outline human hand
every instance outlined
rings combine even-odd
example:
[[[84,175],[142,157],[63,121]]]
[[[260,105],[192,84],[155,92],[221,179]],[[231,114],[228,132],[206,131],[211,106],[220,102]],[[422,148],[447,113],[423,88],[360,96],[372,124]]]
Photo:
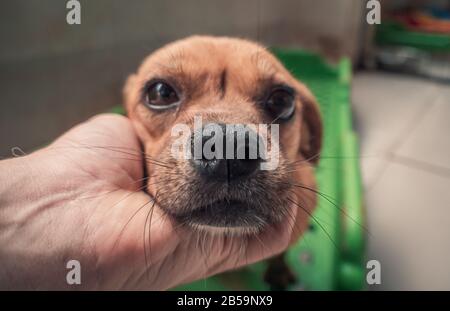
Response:
[[[180,227],[159,209],[148,194],[143,191],[145,184],[143,159],[138,140],[128,119],[117,115],[100,115],[77,126],[66,133],[49,146],[26,156],[0,161],[0,289],[150,289],[161,290],[254,262],[282,252],[293,238],[292,225],[286,224],[270,228],[258,235],[229,237],[209,235]],[[81,284],[74,286],[66,283],[67,265],[68,260],[78,260],[81,265]]]

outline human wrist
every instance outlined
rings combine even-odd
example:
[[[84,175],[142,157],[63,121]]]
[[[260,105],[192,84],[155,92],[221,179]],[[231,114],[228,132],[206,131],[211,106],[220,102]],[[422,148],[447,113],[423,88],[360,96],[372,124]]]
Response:
[[[60,288],[61,279],[64,280],[64,276],[59,276],[55,271],[60,270],[64,273],[64,265],[58,263],[59,259],[68,256],[68,247],[60,243],[50,243],[53,237],[50,227],[52,216],[50,210],[44,211],[48,207],[56,206],[58,199],[53,195],[46,195],[48,187],[53,187],[48,174],[42,174],[41,169],[52,166],[44,149],[26,156],[0,161],[0,260],[1,264],[0,273],[0,289],[39,289]]]

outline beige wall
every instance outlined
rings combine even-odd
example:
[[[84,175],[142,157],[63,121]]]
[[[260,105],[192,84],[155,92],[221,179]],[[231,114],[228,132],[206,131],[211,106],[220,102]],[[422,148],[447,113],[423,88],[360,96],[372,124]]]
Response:
[[[343,53],[354,53],[362,11],[362,0],[278,0],[194,0],[190,1],[170,0],[151,1],[147,0],[80,0],[82,7],[82,25],[70,26],[65,23],[65,0],[4,0],[0,12],[0,40],[2,44],[0,51],[0,61],[21,60],[35,57],[115,46],[139,42],[147,42],[152,45],[197,33],[205,33],[248,37],[256,39],[259,30],[261,40],[272,45],[285,44],[297,46],[302,45],[313,47],[332,46]]]

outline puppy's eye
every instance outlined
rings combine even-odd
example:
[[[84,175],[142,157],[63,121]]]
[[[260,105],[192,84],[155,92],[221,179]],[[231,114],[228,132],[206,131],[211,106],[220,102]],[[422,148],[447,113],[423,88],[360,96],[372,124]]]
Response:
[[[152,109],[159,110],[167,109],[175,106],[179,104],[179,98],[175,90],[168,84],[164,82],[156,82],[148,87],[146,91],[146,105]]]
[[[295,99],[294,95],[292,91],[287,89],[282,88],[280,89],[275,89],[268,98],[266,102],[266,108],[269,110],[276,120],[280,120],[284,121],[289,119],[293,116],[295,109]]]

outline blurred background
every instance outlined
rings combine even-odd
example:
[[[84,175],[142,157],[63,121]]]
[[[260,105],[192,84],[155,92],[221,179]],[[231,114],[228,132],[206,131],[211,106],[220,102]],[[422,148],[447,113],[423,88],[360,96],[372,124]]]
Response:
[[[353,65],[352,104],[354,126],[359,136],[365,207],[369,233],[366,258],[379,260],[382,266],[382,284],[368,287],[375,290],[410,289],[450,289],[450,1],[381,1],[381,25],[368,25],[366,1],[356,0],[254,0],[250,1],[222,0],[162,1],[80,0],[82,11],[80,25],[67,25],[66,20],[66,0],[0,0],[0,156],[11,157],[11,148],[18,147],[26,153],[44,145],[72,126],[95,114],[106,111],[122,103],[121,90],[127,75],[134,71],[144,57],[165,43],[193,34],[207,34],[243,37],[257,40],[269,46],[301,48],[316,52],[332,64],[347,56]]]

